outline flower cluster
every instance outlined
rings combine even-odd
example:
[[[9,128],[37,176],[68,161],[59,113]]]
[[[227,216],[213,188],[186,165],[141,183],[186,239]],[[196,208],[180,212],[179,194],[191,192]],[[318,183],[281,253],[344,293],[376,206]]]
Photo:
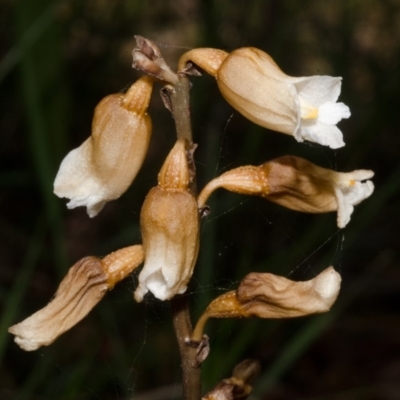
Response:
[[[251,121],[266,128],[291,135],[299,142],[307,140],[335,149],[344,146],[342,134],[336,125],[341,119],[350,117],[349,107],[337,102],[340,92],[341,78],[321,76],[295,78],[285,75],[269,55],[256,48],[242,48],[229,53],[216,49],[193,49],[179,59],[179,70],[177,74],[168,67],[154,43],[138,36],[138,47],[133,51],[134,67],[145,73],[123,94],[113,94],[103,99],[95,109],[91,136],[78,148],[70,152],[62,162],[54,184],[55,195],[69,199],[68,208],[85,206],[90,217],[96,216],[107,202],[118,198],[128,189],[142,165],[150,141],[152,128],[148,108],[154,82],[163,83],[163,101],[176,120],[177,138],[158,175],[158,185],[152,188],[143,202],[140,217],[142,244],[119,250],[104,258],[86,257],[75,264],[62,282],[53,300],[44,308],[9,330],[22,348],[29,351],[50,343],[84,317],[114,285],[143,263],[134,297],[140,303],[148,292],[163,301],[185,292],[193,272],[199,250],[200,219],[209,197],[218,187],[244,195],[259,196],[289,209],[309,213],[337,212],[337,226],[342,229],[348,224],[355,205],[371,195],[374,188],[371,180],[373,171],[363,170],[343,173],[320,167],[300,157],[286,156],[267,161],[259,166],[248,165],[230,170],[212,180],[197,195],[193,157],[195,146],[192,141],[188,108],[188,76],[205,71],[214,77],[222,95],[231,106]],[[204,323],[211,317],[221,318],[234,317],[286,318],[328,311],[338,296],[341,278],[332,266],[307,282],[297,282],[267,273],[251,273],[242,280],[237,290],[226,293],[211,302],[196,327],[191,341],[202,341]],[[246,389],[245,378],[239,386]]]

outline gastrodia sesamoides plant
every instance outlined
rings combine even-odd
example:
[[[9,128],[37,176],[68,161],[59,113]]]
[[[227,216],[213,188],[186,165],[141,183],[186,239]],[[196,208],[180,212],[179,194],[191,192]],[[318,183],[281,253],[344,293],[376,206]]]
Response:
[[[194,154],[196,147],[192,137],[189,94],[191,85],[188,78],[204,71],[214,76],[222,95],[233,107],[250,120],[264,127],[294,136],[299,142],[306,140],[336,149],[344,145],[341,131],[335,126],[339,121],[350,116],[349,108],[338,101],[342,79],[327,76],[291,77],[283,73],[271,57],[261,50],[249,47],[228,53],[222,50],[205,48],[189,50],[180,59],[177,73],[169,67],[155,43],[142,37],[136,37],[137,46],[133,51],[133,67],[143,74],[126,92],[105,97],[95,109],[91,136],[78,148],[70,152],[62,162],[54,184],[55,194],[69,199],[68,208],[85,206],[90,217],[97,215],[108,201],[116,199],[127,190],[141,167],[149,145],[152,128],[148,109],[154,83],[160,84],[162,100],[175,120],[176,138],[159,172],[157,186],[150,189],[143,202],[140,214],[140,226],[142,243],[120,249],[103,258],[85,257],[71,267],[49,304],[21,322],[9,328],[19,346],[28,352],[50,344],[85,317],[113,286],[134,271],[143,263],[142,269],[131,279],[138,284],[132,289],[136,302],[152,296],[162,301],[170,301],[172,318],[182,361],[183,397],[187,400],[201,400],[200,365],[210,352],[209,339],[203,332],[208,318],[289,318],[329,311],[338,297],[341,283],[340,274],[331,266],[307,281],[299,282],[264,271],[246,273],[236,289],[221,294],[208,304],[193,330],[191,323],[189,300],[194,294],[188,289],[195,267],[200,245],[200,218],[207,216],[210,210],[206,201],[218,187],[247,196],[258,196],[295,211],[310,213],[337,212],[337,227],[342,228],[348,225],[355,206],[371,195],[374,189],[371,170],[360,169],[350,172],[339,172],[318,166],[300,157],[287,155],[267,161],[260,165],[246,165],[226,171],[208,182],[197,196]],[[203,398],[210,400],[245,399],[251,391],[251,381],[258,372],[259,364],[253,360],[247,360],[236,367],[232,377],[221,382]],[[136,215],[134,209],[128,216]]]

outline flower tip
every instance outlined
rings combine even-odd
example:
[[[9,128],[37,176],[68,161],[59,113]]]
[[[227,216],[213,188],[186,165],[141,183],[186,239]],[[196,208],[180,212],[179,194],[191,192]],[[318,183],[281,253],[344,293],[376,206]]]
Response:
[[[374,185],[372,181],[368,180],[365,182],[360,182],[373,176],[374,172],[370,170],[357,170],[350,173],[340,174],[339,177],[339,182],[335,189],[336,199],[338,206],[337,224],[340,229],[344,228],[350,220],[350,217],[354,209],[354,206],[357,205],[372,194],[374,190]]]
[[[327,146],[332,149],[337,149],[345,146],[345,143],[343,139],[343,135],[339,128],[335,126],[326,125],[324,126],[320,124],[317,128],[311,127],[299,126],[294,134],[295,139],[299,142],[303,142],[305,140],[325,146]]]
[[[154,265],[151,265],[154,269],[154,271],[147,274],[148,271],[142,269],[142,273],[139,276],[139,284],[134,294],[134,301],[141,302],[146,294],[150,291],[156,298],[162,301],[169,300],[176,295],[184,293],[187,289],[185,279],[179,282],[174,282],[174,274],[167,270],[165,275],[163,270],[154,268]]]
[[[352,177],[353,180],[360,181],[366,180],[372,178],[374,175],[374,171],[370,170],[356,170],[350,173]]]
[[[341,282],[341,277],[339,273],[331,266],[330,266],[318,275],[314,280],[314,288],[315,292],[319,295],[326,307],[324,311],[328,311],[336,300],[338,296],[340,290]]]
[[[7,331],[15,336],[14,341],[20,348],[26,351],[34,351],[43,346],[45,346],[51,344],[51,342],[46,342],[35,340],[35,338],[33,337],[26,336],[24,333],[24,329],[21,329],[20,324],[18,324],[11,326]]]
[[[144,287],[141,285],[139,285],[135,291],[134,293],[134,297],[135,301],[139,303],[143,301],[144,295],[148,292],[145,287]]]
[[[104,207],[106,203],[107,202],[103,200],[96,195],[97,196],[90,196],[82,198],[74,198],[69,202],[67,204],[67,208],[69,209],[73,209],[78,207],[83,206],[87,208],[87,213],[90,218],[93,218],[99,214],[100,212]],[[57,194],[56,191],[55,194]]]

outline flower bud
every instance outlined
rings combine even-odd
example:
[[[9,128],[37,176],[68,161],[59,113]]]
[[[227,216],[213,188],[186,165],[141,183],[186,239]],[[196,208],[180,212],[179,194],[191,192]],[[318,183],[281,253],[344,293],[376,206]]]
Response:
[[[135,298],[139,303],[148,291],[152,292],[155,297],[161,300],[170,299],[174,296],[185,292],[189,280],[192,275],[198,252],[199,242],[199,217],[196,199],[188,188],[190,173],[186,156],[186,140],[180,139],[176,143],[167,158],[159,174],[159,185],[151,189],[143,204],[141,212],[141,228],[143,245],[145,257],[145,264],[139,276],[139,285],[135,292]]]
[[[358,170],[348,173],[342,173],[319,167],[304,159],[293,156],[284,156],[265,163],[258,167],[252,166],[245,166],[230,170],[208,183],[199,196],[198,200],[199,208],[204,207],[208,198],[215,189],[222,188],[234,192],[249,195],[257,195],[293,210],[310,213],[322,213],[334,211],[338,211],[337,223],[339,228],[344,228],[349,221],[355,205],[371,195],[374,189],[373,183],[368,180],[363,183],[361,181],[368,179],[374,175],[373,171],[367,170]]]
[[[152,78],[145,76],[134,83],[125,94],[113,94],[106,97],[98,104],[95,110],[92,126],[92,135],[78,148],[71,151],[64,159],[61,164],[54,183],[54,192],[57,196],[69,198],[68,208],[74,208],[80,206],[86,206],[90,217],[96,216],[104,206],[106,202],[119,198],[128,188],[137,174],[145,158],[151,136],[151,120],[147,112],[153,85]]]
[[[102,260],[92,256],[83,258],[71,267],[66,276],[62,281],[54,297],[49,304],[23,321],[9,328],[9,332],[15,335],[15,341],[24,351],[32,351],[52,343],[62,334],[82,320],[117,282],[123,279],[143,262],[143,253],[142,246],[138,245],[121,249],[107,256]]]
[[[142,71],[147,75],[153,76],[154,78],[174,84],[176,84],[178,80],[177,76],[169,67],[163,58],[160,51],[155,43],[143,37],[136,35],[135,38],[137,46],[132,52],[133,62],[132,67]]]

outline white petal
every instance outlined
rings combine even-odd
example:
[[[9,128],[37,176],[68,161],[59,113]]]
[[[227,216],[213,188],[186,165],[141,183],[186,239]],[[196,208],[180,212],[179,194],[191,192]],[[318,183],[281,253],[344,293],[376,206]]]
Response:
[[[337,224],[339,228],[344,228],[350,220],[351,215],[354,209],[353,205],[346,201],[345,197],[342,192],[339,188],[335,187],[335,192],[337,204]]]
[[[372,181],[368,181],[364,183],[356,182],[347,188],[342,189],[343,194],[345,198],[345,201],[353,205],[357,205],[362,201],[367,198],[373,193],[374,187]]]
[[[336,102],[339,96],[341,89],[341,77],[319,76],[314,76],[307,78],[292,78],[292,81],[297,90],[299,96],[303,98],[314,106],[318,107],[327,102]]]
[[[68,209],[73,209],[82,206],[87,207],[87,212],[90,218],[97,216],[99,212],[103,209],[107,201],[96,195],[90,194],[86,197],[74,198],[66,204]],[[96,188],[95,191],[91,192],[88,189],[88,192],[93,193],[101,193],[101,188],[99,185],[97,190]],[[85,185],[88,186],[92,186],[97,187],[94,185]]]
[[[299,141],[307,140],[311,142],[317,143],[328,146],[333,149],[339,148],[344,146],[343,136],[341,131],[335,126],[329,125],[324,125],[317,122],[302,121],[301,125],[299,129],[296,133],[295,138]],[[298,134],[302,140],[297,139]]]
[[[349,118],[351,114],[348,106],[343,103],[326,102],[319,107],[318,120],[320,123],[330,125],[336,125],[341,119],[345,118]]]
[[[155,297],[163,301],[170,299],[177,294],[185,292],[190,271],[183,270],[180,267],[182,261],[178,256],[185,256],[178,251],[182,249],[176,244],[166,239],[161,233],[157,237],[153,237],[153,242],[150,247],[152,251],[149,251],[144,266],[139,275],[139,284],[134,294],[135,300],[141,302],[145,294],[150,291]]]
[[[339,228],[344,228],[347,224],[354,209],[354,205],[358,204],[362,201],[367,198],[373,193],[374,187],[372,181],[368,181],[364,183],[360,182],[356,182],[348,187],[335,187],[335,191],[338,208],[338,213],[337,222]]]
[[[340,290],[341,282],[341,277],[339,273],[331,266],[326,269],[318,275],[313,279],[314,283],[314,287],[313,288],[320,298],[321,307],[321,311],[326,311],[328,311],[336,300],[338,296]],[[323,308],[325,305],[325,310]]]
[[[71,151],[64,159],[61,164],[54,183],[54,193],[59,197],[69,198],[71,201],[66,205],[70,209],[81,206],[86,206],[90,217],[96,216],[104,206],[108,199],[108,190],[93,172],[93,168],[90,161],[92,144],[88,138],[81,146]]]
[[[345,187],[349,186],[349,182],[354,181],[361,181],[369,179],[373,177],[375,173],[371,170],[356,170],[351,172],[345,173],[341,172],[336,174],[335,182],[341,187]]]

